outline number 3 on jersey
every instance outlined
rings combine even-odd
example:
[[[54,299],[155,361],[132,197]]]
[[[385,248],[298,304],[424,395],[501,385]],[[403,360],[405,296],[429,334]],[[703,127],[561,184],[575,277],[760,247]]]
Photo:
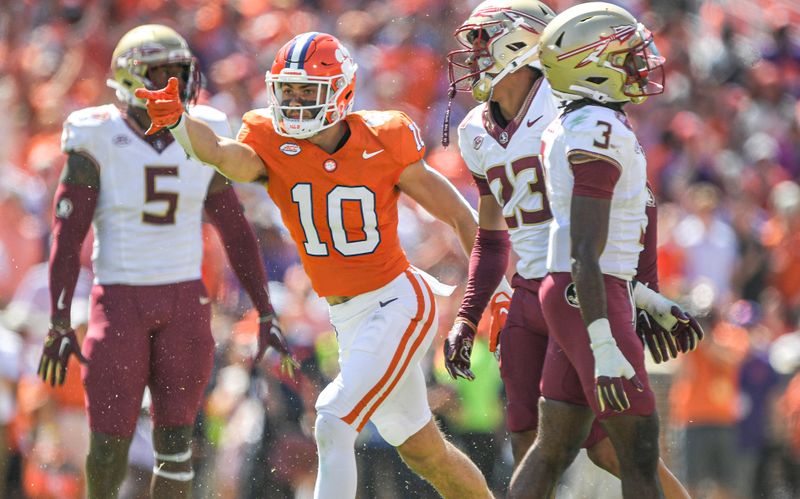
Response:
[[[377,228],[378,224],[377,215],[375,207],[375,194],[364,186],[337,186],[326,195],[326,207],[327,221],[334,249],[343,256],[355,256],[373,253],[380,242],[380,234]],[[291,189],[292,201],[298,206],[299,218],[305,236],[304,249],[309,256],[329,256],[328,244],[321,241],[313,216],[312,193],[312,185],[307,183],[298,183]],[[349,240],[344,225],[344,214],[343,205],[345,201],[355,202],[359,204],[362,223],[363,238],[353,241]]]

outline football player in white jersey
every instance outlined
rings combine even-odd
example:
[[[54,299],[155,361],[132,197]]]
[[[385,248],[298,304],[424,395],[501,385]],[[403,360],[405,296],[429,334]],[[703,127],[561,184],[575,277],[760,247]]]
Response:
[[[447,343],[446,364],[453,377],[471,378],[469,359],[476,324],[488,302],[488,294],[505,270],[508,259],[507,226],[513,248],[519,258],[512,283],[514,290],[508,320],[502,330],[501,370],[507,397],[507,421],[515,463],[519,463],[535,439],[538,419],[539,382],[547,348],[548,335],[538,298],[538,289],[547,271],[546,263],[551,215],[538,156],[541,134],[558,113],[558,103],[537,67],[539,34],[555,14],[544,4],[534,0],[488,0],[475,8],[470,16],[456,31],[456,38],[466,48],[450,53],[451,81],[459,91],[470,91],[481,104],[470,111],[458,129],[461,153],[481,193],[479,208],[481,228],[475,245],[483,251],[473,252],[467,291]],[[594,424],[590,436],[582,443],[591,459],[599,466],[618,475],[618,463],[610,442],[599,424]],[[676,357],[678,349],[671,341],[673,334],[653,328],[646,337],[657,361]],[[651,244],[641,253],[638,279],[657,286],[654,233],[648,232]],[[658,473],[670,486],[670,497],[686,497],[685,490],[661,462]],[[656,216],[655,203],[648,206],[648,218]],[[465,75],[456,75],[456,69],[464,70]]]
[[[183,101],[193,103],[199,88],[199,70],[185,40],[171,28],[155,24],[136,27],[121,38],[112,56],[113,79],[108,80],[124,107],[111,104],[72,112],[63,126],[62,148],[68,157],[55,197],[54,239],[50,260],[51,324],[38,370],[45,382],[63,384],[71,354],[81,361],[91,433],[90,448],[86,463],[88,497],[105,499],[116,497],[125,475],[129,447],[146,385],[151,390],[153,407],[155,464],[151,489],[153,497],[187,497],[192,489],[191,430],[212,368],[214,343],[210,327],[210,301],[201,280],[202,239],[201,220],[204,209],[219,231],[234,270],[254,303],[260,318],[258,361],[269,345],[279,350],[287,362],[293,362],[270,303],[265,272],[255,236],[227,179],[187,156],[168,131],[146,137],[150,121],[143,101],[133,95],[136,88],[161,88],[171,76],[179,78]],[[88,331],[82,349],[70,325],[70,307],[79,267],[79,250],[91,223],[94,228],[93,266],[95,275]],[[230,134],[226,115],[207,106],[188,106],[189,112],[221,134]]]
[[[541,137],[544,174],[552,216],[547,264],[548,275],[542,282],[539,295],[550,338],[542,376],[539,430],[535,444],[519,466],[512,479],[510,497],[550,497],[560,475],[578,451],[595,418],[603,424],[617,452],[624,497],[663,497],[658,475],[658,421],[653,393],[648,384],[642,346],[635,330],[631,282],[636,273],[646,225],[647,184],[645,155],[624,113],[623,105],[663,91],[663,58],[658,54],[651,33],[624,9],[598,1],[573,7],[555,17],[540,37],[540,63],[555,94],[568,102],[560,116],[549,125]],[[672,303],[640,284],[634,293],[636,304],[658,320],[673,314]]]

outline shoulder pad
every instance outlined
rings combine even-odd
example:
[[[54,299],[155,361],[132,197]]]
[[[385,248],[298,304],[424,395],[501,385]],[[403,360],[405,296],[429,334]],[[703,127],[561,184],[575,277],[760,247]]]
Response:
[[[229,137],[231,133],[227,115],[223,112],[215,108],[204,105],[196,105],[187,109],[187,113],[194,118],[196,118],[206,123],[219,135],[223,135]]]
[[[68,152],[80,150],[86,150],[91,149],[92,137],[97,129],[105,124],[122,118],[118,108],[113,105],[106,105],[101,106],[81,109],[70,114],[64,122],[61,139],[61,147],[63,152]]]

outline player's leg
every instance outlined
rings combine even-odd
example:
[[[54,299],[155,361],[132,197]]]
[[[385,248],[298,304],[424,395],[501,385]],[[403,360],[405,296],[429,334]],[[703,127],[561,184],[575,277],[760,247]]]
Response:
[[[151,487],[152,496],[160,498],[190,497],[194,475],[191,462],[192,452],[191,430],[200,407],[213,365],[214,340],[210,328],[210,306],[205,298],[207,293],[201,281],[195,281],[156,287],[148,296],[153,308],[166,301],[172,304],[161,319],[162,327],[153,334],[149,385],[153,406],[153,437],[155,462]]]
[[[594,464],[619,478],[620,474],[619,462],[617,456],[610,439],[606,437],[590,447],[587,448],[587,455]],[[690,499],[690,496],[685,488],[666,465],[660,457],[658,463],[658,476],[664,492],[665,499]]]
[[[155,427],[153,431],[153,439],[155,462],[151,484],[151,498],[185,498],[191,495],[191,484],[194,477],[191,460],[192,456],[191,446],[192,438],[192,426],[179,426],[177,427]]]
[[[408,466],[416,473],[428,481],[443,498],[482,498],[493,497],[489,490],[485,479],[476,465],[461,451],[445,439],[432,418],[425,426],[397,447],[398,452]]]
[[[563,473],[576,457],[590,430],[593,414],[588,406],[550,399],[542,397],[539,407],[539,425],[536,440],[516,469],[512,477],[509,489],[509,498],[551,498],[559,479]]]
[[[627,282],[608,276],[603,276],[607,299],[608,317],[617,346],[633,367],[644,388],[640,392],[627,380],[623,380],[623,385],[631,407],[622,413],[601,412],[595,393],[595,384],[591,349],[586,342],[573,342],[567,352],[579,375],[585,396],[610,438],[618,458],[623,497],[664,497],[657,473],[659,459],[658,418],[655,408],[655,400],[644,365],[644,353],[633,326],[633,312]]]
[[[501,334],[500,369],[507,400],[506,415],[506,423],[511,443],[515,466],[519,464],[524,456],[535,440],[538,421],[538,404],[540,396],[540,383],[547,347],[547,331],[538,297],[539,282],[535,280],[526,280],[516,275],[512,282],[514,289],[507,321]]]
[[[140,408],[149,368],[149,339],[135,303],[135,289],[129,286],[95,286],[92,291],[90,322],[82,350],[90,362],[82,367],[82,375],[86,393],[87,409],[91,433],[89,451],[86,461],[87,490],[89,499],[104,499],[117,497],[126,473],[128,451]]]
[[[406,272],[381,289],[359,295],[344,303],[330,307],[331,322],[338,334],[340,373],[321,393],[315,405],[318,414],[315,429],[318,457],[318,470],[314,498],[350,498],[356,495],[357,475],[354,444],[357,435],[398,383],[407,369],[411,356],[418,351],[425,351],[432,340],[429,334],[435,317],[435,310],[431,305],[433,296],[414,273]],[[419,423],[415,431],[431,417],[428,413],[426,420]]]

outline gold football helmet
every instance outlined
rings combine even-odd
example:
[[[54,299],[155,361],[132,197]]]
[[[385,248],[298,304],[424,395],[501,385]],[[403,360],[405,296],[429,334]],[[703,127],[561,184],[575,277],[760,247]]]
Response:
[[[572,7],[559,14],[550,22],[541,35],[539,59],[545,74],[555,94],[566,99],[579,99],[586,98],[599,102],[643,102],[648,96],[662,93],[664,89],[663,57],[658,52],[651,33],[629,13],[623,8],[604,2],[590,2]]]
[[[182,75],[183,83],[181,87],[183,102],[191,102],[196,99],[200,85],[200,76],[197,62],[184,38],[171,28],[161,25],[151,24],[136,27],[125,34],[118,43],[112,55],[111,70],[114,78],[107,80],[107,85],[116,90],[117,99],[130,105],[142,108],[146,107],[146,100],[135,98],[134,91],[138,88],[156,89],[147,76],[150,68],[166,64],[182,64],[185,69]]]
[[[453,34],[464,48],[450,52],[448,58],[451,89],[458,91],[471,91],[474,98],[481,103],[489,100],[493,87],[507,75],[535,62],[538,58],[538,45],[540,33],[555,15],[554,11],[544,3],[537,0],[486,0],[476,7],[465,22]]]

